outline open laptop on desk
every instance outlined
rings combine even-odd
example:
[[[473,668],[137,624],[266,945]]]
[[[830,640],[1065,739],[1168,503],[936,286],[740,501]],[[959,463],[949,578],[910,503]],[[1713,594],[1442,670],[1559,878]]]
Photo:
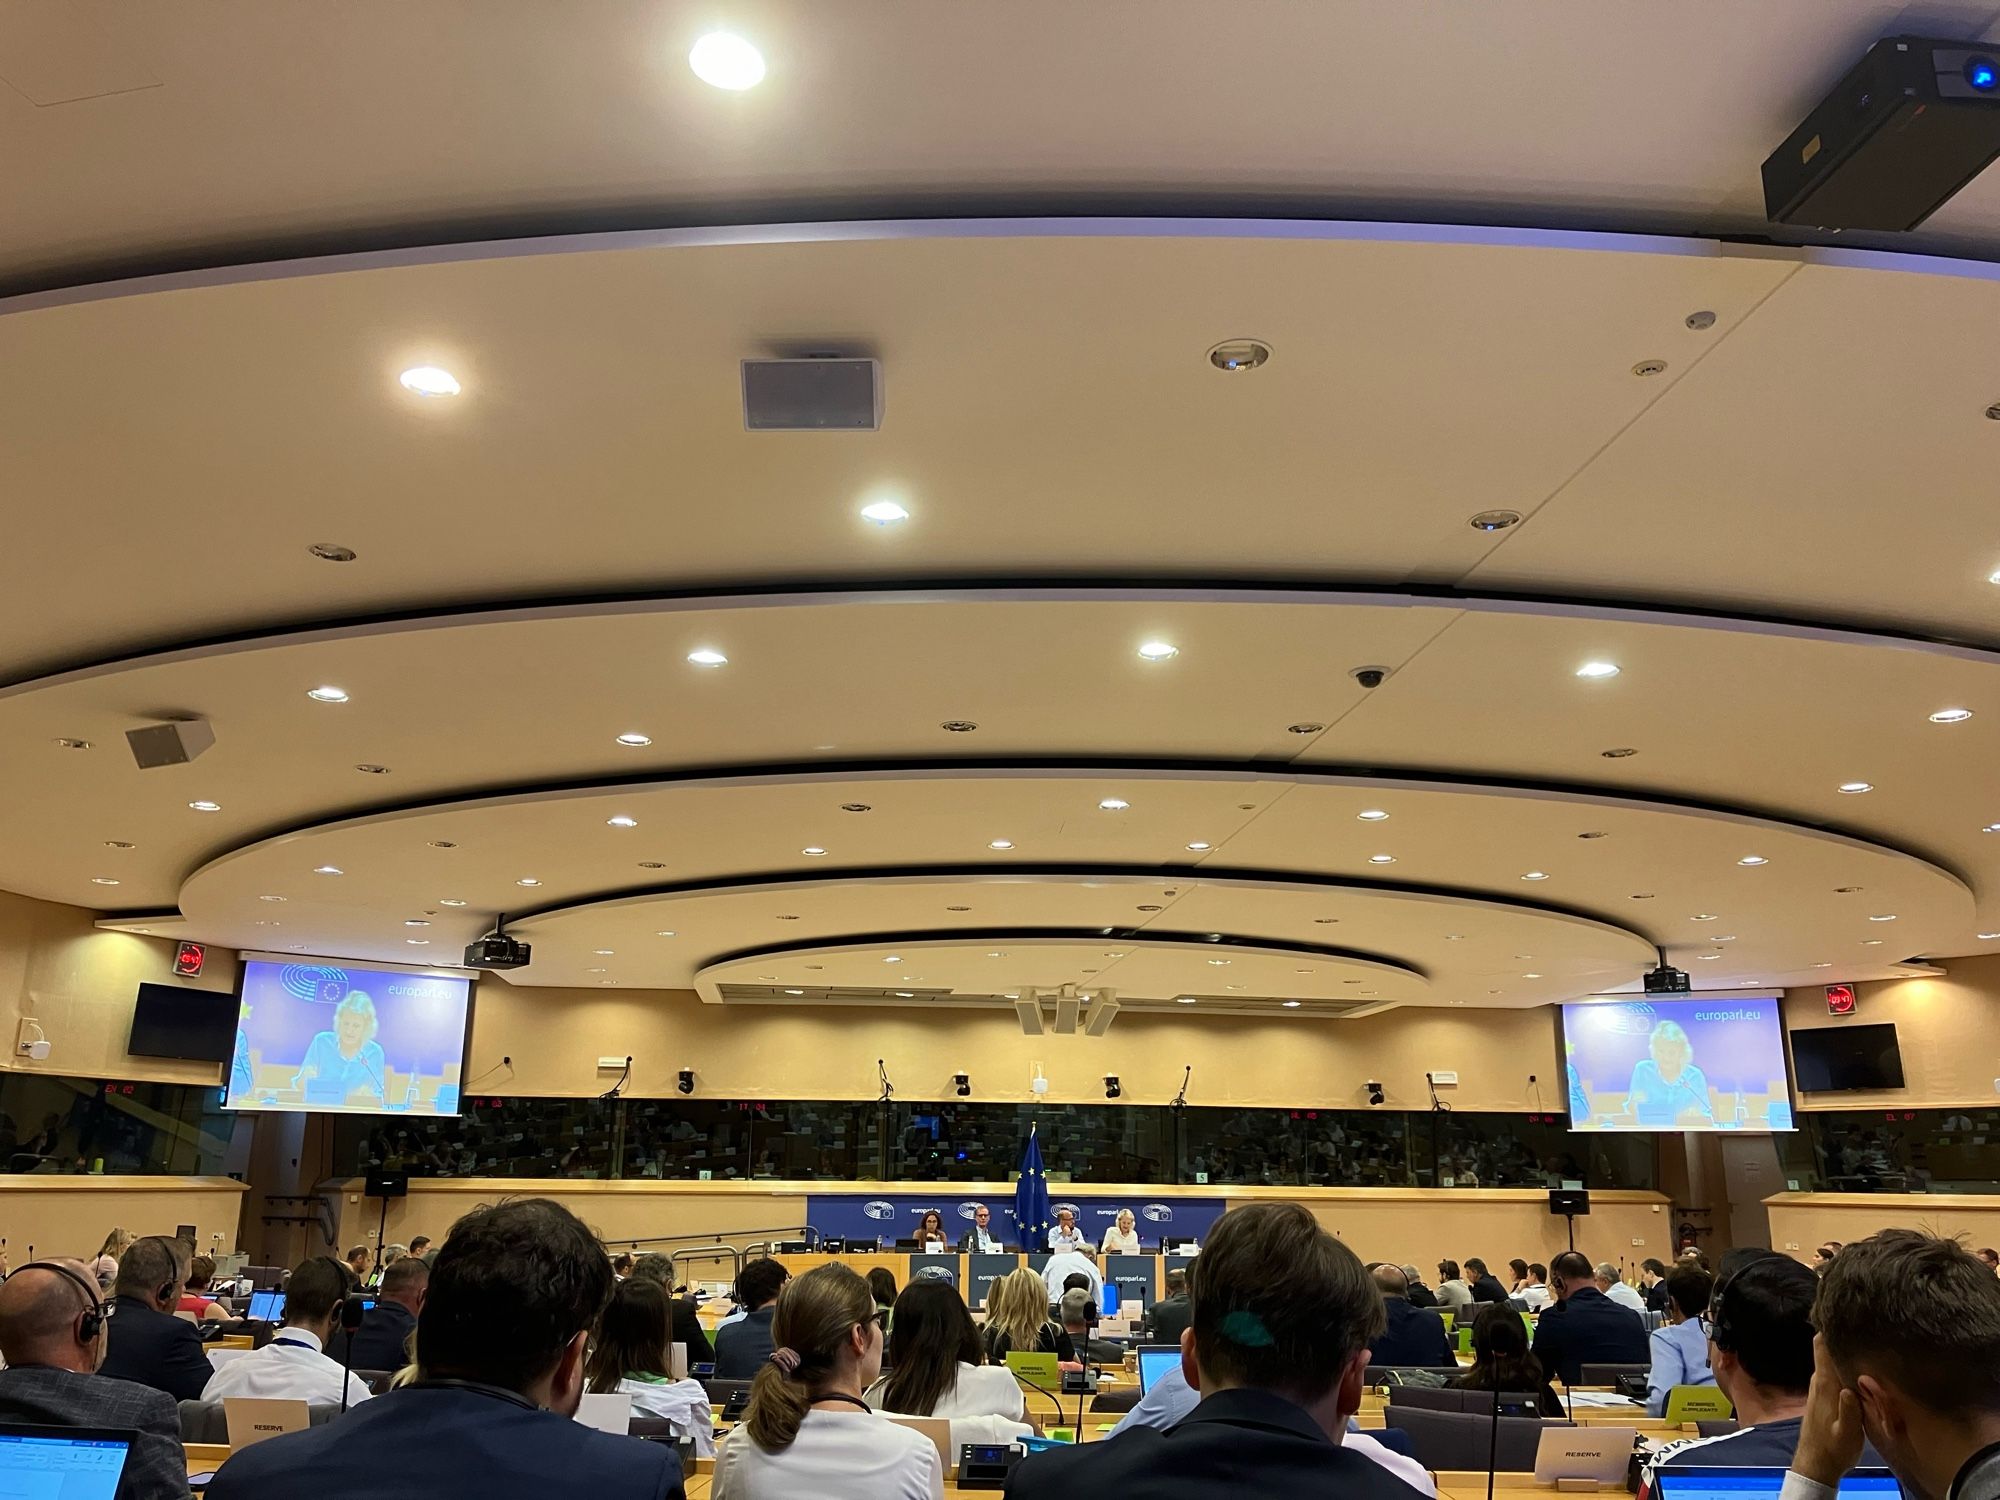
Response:
[[[1743,1468],[1662,1466],[1653,1470],[1654,1494],[1661,1500],[1777,1500],[1786,1470],[1777,1467]],[[1838,1489],[1839,1500],[1898,1500],[1901,1490],[1893,1474],[1885,1469],[1856,1469],[1842,1479]]]
[[[1137,1349],[1138,1373],[1142,1394],[1150,1392],[1155,1382],[1169,1371],[1180,1367],[1182,1355],[1179,1345],[1142,1345]]]
[[[0,1495],[54,1495],[63,1500],[114,1500],[135,1433],[127,1430],[0,1424]]]
[[[252,1319],[277,1323],[283,1320],[286,1294],[282,1290],[253,1291],[246,1316]]]

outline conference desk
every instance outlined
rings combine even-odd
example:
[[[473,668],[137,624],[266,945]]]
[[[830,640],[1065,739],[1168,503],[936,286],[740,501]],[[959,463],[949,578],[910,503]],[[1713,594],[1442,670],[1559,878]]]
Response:
[[[970,1306],[983,1306],[990,1283],[1026,1264],[1039,1273],[1050,1257],[1044,1252],[967,1255],[952,1252],[937,1254],[891,1250],[868,1253],[815,1254],[783,1254],[773,1257],[795,1275],[832,1262],[843,1264],[865,1276],[871,1269],[887,1269],[895,1278],[899,1288],[908,1284],[916,1271],[933,1265],[950,1270]],[[1103,1280],[1119,1288],[1122,1299],[1134,1296],[1148,1306],[1158,1299],[1165,1271],[1186,1259],[1155,1254],[1097,1256],[1092,1257]]]

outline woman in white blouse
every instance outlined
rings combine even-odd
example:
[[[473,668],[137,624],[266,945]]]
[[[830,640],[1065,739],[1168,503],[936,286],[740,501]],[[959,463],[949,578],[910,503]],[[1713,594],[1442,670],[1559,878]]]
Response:
[[[625,1394],[631,1396],[633,1416],[664,1418],[672,1423],[677,1437],[692,1440],[697,1458],[713,1456],[712,1414],[705,1388],[697,1380],[673,1378],[669,1370],[669,1315],[666,1291],[655,1281],[630,1279],[618,1283],[601,1317],[586,1366],[586,1388],[589,1392]]]
[[[1052,1253],[1070,1250],[1088,1250],[1087,1240],[1076,1224],[1074,1211],[1067,1206],[1057,1209],[1057,1223],[1047,1231],[1047,1248]]]
[[[718,1449],[710,1493],[714,1500],[791,1500],[808,1495],[817,1500],[943,1500],[943,1472],[936,1446],[915,1430],[883,1420],[863,1399],[863,1390],[880,1375],[882,1336],[870,1290],[864,1278],[844,1265],[832,1262],[791,1279],[780,1293],[771,1329],[777,1348],[755,1376],[744,1420]]]
[[[1113,1226],[1106,1230],[1100,1246],[1100,1254],[1136,1254],[1141,1251],[1133,1213],[1128,1209],[1119,1211]]]
[[[1006,1367],[985,1364],[981,1336],[955,1286],[941,1282],[917,1282],[906,1288],[896,1301],[890,1344],[892,1374],[869,1385],[864,1397],[872,1408],[899,1415],[951,1419],[950,1451],[957,1452],[964,1443],[1005,1444],[1034,1431],[1025,1419],[1025,1403],[1020,1385]]]

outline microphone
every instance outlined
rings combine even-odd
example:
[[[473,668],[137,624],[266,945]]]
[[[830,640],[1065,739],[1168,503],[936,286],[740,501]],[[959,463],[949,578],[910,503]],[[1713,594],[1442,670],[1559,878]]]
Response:
[[[886,1068],[884,1059],[878,1059],[878,1077],[882,1091],[880,1098],[878,1102],[886,1104],[893,1096],[893,1086],[886,1072]]]
[[[1009,1372],[1020,1383],[1027,1386],[1050,1399],[1055,1409],[1057,1420],[1062,1420],[1063,1410],[1059,1396],[1049,1391],[1019,1371],[1010,1368]],[[1075,1441],[1081,1445],[1082,1401],[1080,1396],[1078,1418]]]
[[[1191,1076],[1191,1064],[1184,1069],[1184,1079],[1179,1091],[1171,1103],[1171,1107],[1183,1110],[1186,1106],[1186,1092]]]
[[[362,1297],[358,1294],[349,1294],[342,1299],[338,1326],[345,1334],[341,1362],[343,1375],[341,1409],[343,1415],[348,1408],[352,1341],[355,1333],[360,1328],[365,1311]]]

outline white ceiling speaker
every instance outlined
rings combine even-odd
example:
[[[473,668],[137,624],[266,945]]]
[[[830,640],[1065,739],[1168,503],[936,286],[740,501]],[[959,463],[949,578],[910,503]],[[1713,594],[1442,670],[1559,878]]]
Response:
[[[1043,1019],[1039,997],[1032,992],[1024,992],[1021,997],[1013,1002],[1024,1035],[1041,1035],[1044,1031]]]
[[[880,363],[875,359],[827,357],[744,359],[741,366],[745,427],[751,431],[806,431],[879,430],[883,414],[883,389]]]
[[[1109,1028],[1120,1008],[1120,1004],[1111,991],[1102,991],[1088,1011],[1084,1026],[1084,1034],[1093,1037],[1102,1036]]]
[[[1081,1005],[1079,994],[1074,986],[1064,985],[1057,995],[1053,1031],[1060,1035],[1074,1035],[1077,1031]]]
[[[126,732],[127,741],[138,768],[145,769],[189,763],[215,744],[214,728],[205,720],[197,718],[148,726]]]

